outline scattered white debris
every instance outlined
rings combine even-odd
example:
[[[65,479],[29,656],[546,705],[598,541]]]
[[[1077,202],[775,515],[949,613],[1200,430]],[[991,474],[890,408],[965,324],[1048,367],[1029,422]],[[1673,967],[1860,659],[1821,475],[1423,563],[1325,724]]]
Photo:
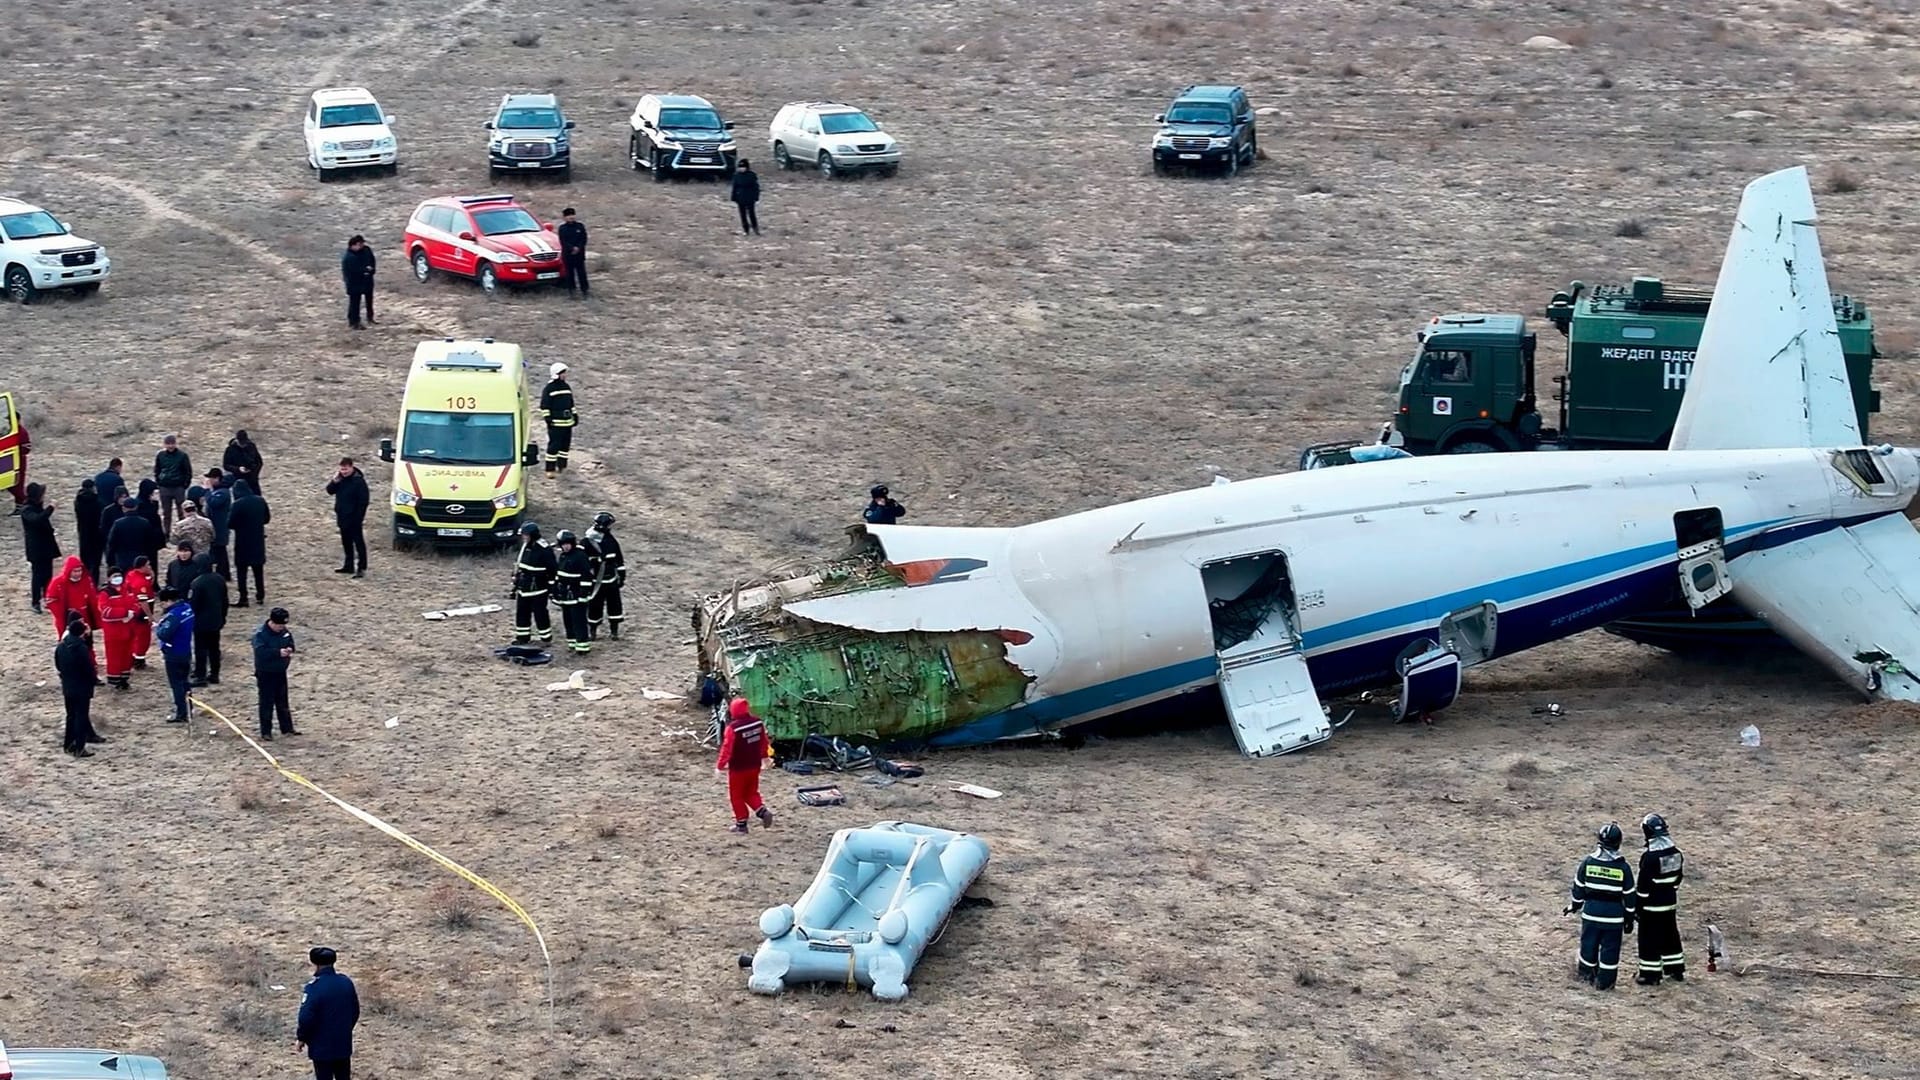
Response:
[[[1231,483],[1230,479],[1222,474],[1215,474],[1212,479],[1210,486],[1218,487],[1219,486],[1225,486]]]
[[[438,621],[453,617],[467,616],[498,612],[504,609],[498,604],[479,604],[435,611],[423,612],[423,617],[429,620]]]
[[[43,681],[36,682],[35,687],[38,688],[44,688],[47,684],[46,680],[41,680]]]
[[[983,799],[996,799],[1002,797],[1003,793],[997,790],[967,783],[963,783],[950,781],[953,791]]]
[[[586,689],[586,676],[590,673],[585,669],[573,671],[566,681],[548,684],[546,689],[551,692],[560,692],[568,690],[581,690]]]
[[[1774,119],[1774,115],[1760,110],[1750,109],[1741,109],[1727,115],[1727,119],[1744,120],[1767,120]]]
[[[599,688],[580,690],[581,697],[588,701],[598,701],[612,694],[613,692],[612,688],[606,687]]]
[[[692,728],[683,728],[679,729],[661,729],[660,734],[661,738],[678,738],[682,737],[691,738],[699,738],[698,734]]]
[[[1562,40],[1548,35],[1536,35],[1526,40],[1523,44],[1524,48],[1539,50],[1553,50],[1560,51],[1573,50],[1573,46]]]
[[[269,988],[273,991],[284,991],[288,988],[282,984],[271,984]]]
[[[1741,730],[1739,737],[1741,746],[1751,748],[1761,746],[1761,734],[1757,726],[1750,724]]]
[[[683,695],[651,688],[643,688],[643,697],[647,700],[679,700]]]
[[[399,718],[396,716],[387,719],[385,722],[385,728],[392,729],[399,727]]]
[[[1278,115],[1280,111],[1279,107],[1275,106],[1266,106],[1255,109],[1257,116],[1269,116]]]

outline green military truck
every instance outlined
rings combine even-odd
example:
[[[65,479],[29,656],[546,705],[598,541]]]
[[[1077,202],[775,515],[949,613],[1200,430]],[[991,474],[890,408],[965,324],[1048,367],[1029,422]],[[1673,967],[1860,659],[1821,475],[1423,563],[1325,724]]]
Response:
[[[1568,341],[1563,373],[1552,377],[1557,426],[1539,409],[1535,364],[1536,338],[1520,315],[1467,313],[1437,316],[1416,335],[1421,346],[1401,374],[1397,410],[1384,441],[1416,455],[1555,449],[1662,449],[1667,448],[1711,300],[1711,290],[1669,286],[1656,277],[1635,277],[1628,286],[1602,285],[1590,290],[1580,281],[1554,295],[1543,313]],[[1880,400],[1871,383],[1875,351],[1871,322],[1865,304],[1840,294],[1833,303],[1863,438]]]

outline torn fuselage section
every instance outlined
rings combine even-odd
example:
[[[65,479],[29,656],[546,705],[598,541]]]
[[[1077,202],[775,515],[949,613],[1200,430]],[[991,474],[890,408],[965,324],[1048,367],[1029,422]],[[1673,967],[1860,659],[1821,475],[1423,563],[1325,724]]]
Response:
[[[799,740],[810,734],[842,736],[885,743],[929,738],[1021,705],[1034,678],[1009,658],[1009,649],[1030,642],[1032,635],[1013,627],[951,627],[936,620],[835,618],[836,611],[856,612],[866,607],[913,609],[920,593],[931,594],[968,569],[966,559],[935,560],[949,565],[888,563],[883,552],[871,547],[856,554],[822,562],[792,576],[740,586],[699,602],[693,620],[701,665],[754,707],[777,741]]]

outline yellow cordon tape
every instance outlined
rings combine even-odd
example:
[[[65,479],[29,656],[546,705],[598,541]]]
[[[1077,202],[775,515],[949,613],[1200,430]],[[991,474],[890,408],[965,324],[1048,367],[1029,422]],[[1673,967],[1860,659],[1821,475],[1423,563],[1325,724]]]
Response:
[[[542,932],[536,922],[517,901],[487,880],[374,815],[339,798],[300,774],[282,765],[273,755],[218,710],[191,695],[188,700],[197,708],[217,719],[259,754],[285,778],[318,794],[347,813],[433,860],[498,901],[532,931],[545,962],[549,1027],[552,1028],[554,1008],[552,960]]]

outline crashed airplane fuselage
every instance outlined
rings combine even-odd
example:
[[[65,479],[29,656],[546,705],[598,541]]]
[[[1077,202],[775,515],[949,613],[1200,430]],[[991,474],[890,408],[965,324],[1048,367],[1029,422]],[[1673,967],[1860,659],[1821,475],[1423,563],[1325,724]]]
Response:
[[[1697,609],[1727,593],[1866,694],[1920,697],[1900,658],[1920,655],[1920,539],[1904,515],[1920,490],[1920,464],[1911,450],[1860,445],[1815,237],[1804,169],[1757,180],[1746,192],[1671,450],[1413,458],[1278,476],[1179,492],[1012,528],[868,527],[879,552],[707,599],[695,614],[704,661],[765,716],[777,738],[825,733],[955,746],[1049,732],[1217,684],[1242,750],[1258,756],[1301,748],[1329,735],[1322,697],[1395,684],[1404,715],[1445,708],[1460,690],[1460,670],[1683,599]]]

